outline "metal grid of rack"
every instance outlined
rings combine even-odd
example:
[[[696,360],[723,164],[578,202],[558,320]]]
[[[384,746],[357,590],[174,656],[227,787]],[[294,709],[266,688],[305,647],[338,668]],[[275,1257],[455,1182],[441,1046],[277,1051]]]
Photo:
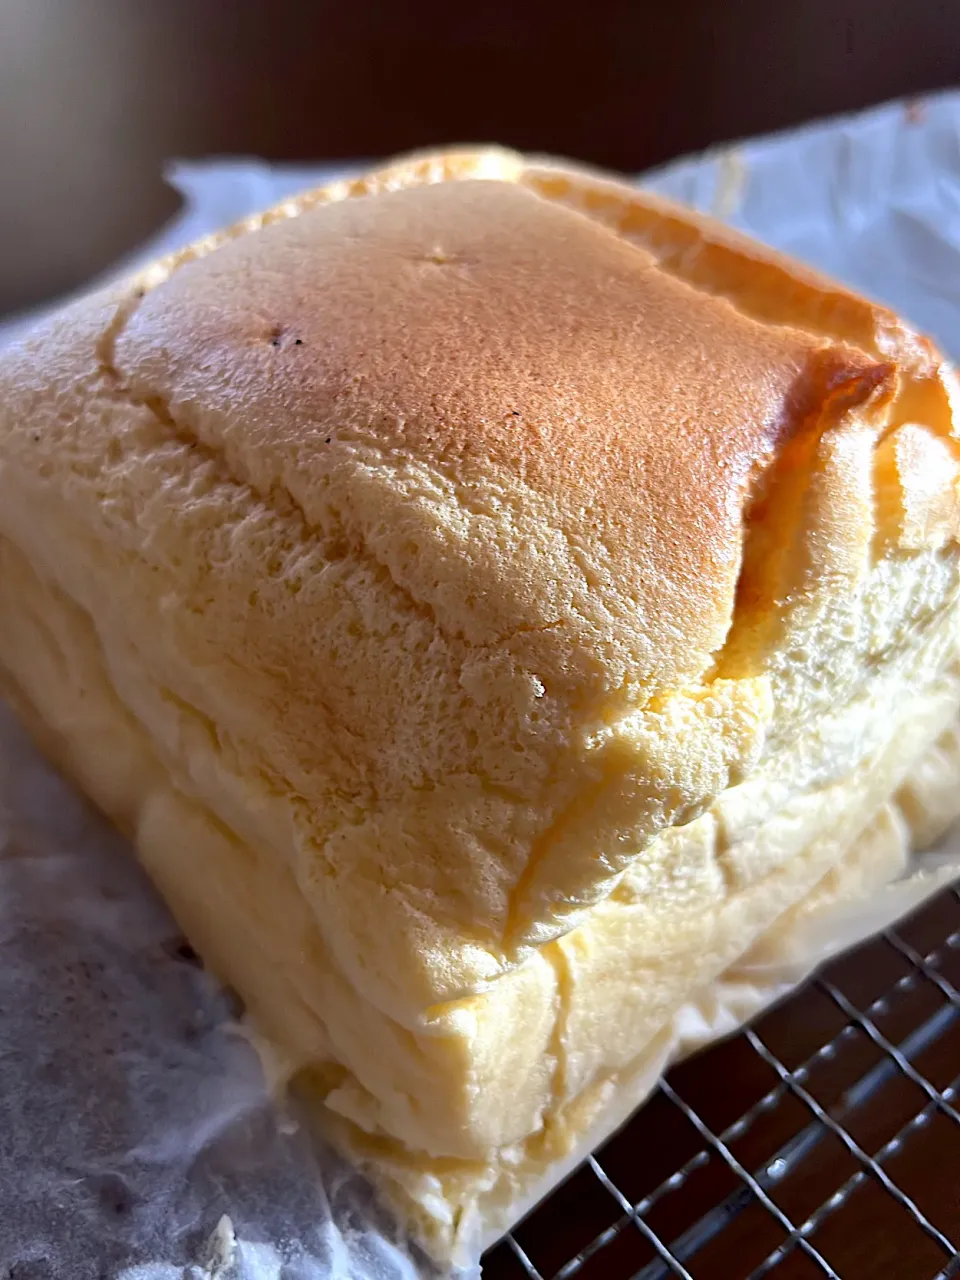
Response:
[[[948,1280],[960,1271],[960,887],[942,894],[909,920],[828,967],[811,983],[739,1035],[673,1070],[638,1115],[546,1200],[484,1260],[483,1280],[740,1280],[797,1280],[825,1276],[840,1280]]]

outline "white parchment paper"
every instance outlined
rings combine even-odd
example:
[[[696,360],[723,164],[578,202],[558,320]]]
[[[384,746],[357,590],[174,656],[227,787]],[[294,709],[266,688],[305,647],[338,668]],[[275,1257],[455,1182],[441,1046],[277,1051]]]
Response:
[[[390,1280],[428,1274],[426,1265],[401,1247],[359,1178],[306,1136],[292,1110],[281,1115],[268,1099],[258,1058],[236,1026],[231,998],[210,982],[118,836],[52,772],[0,707],[0,1277],[16,1280],[313,1280],[325,1277]],[[647,175],[646,185],[714,213],[893,305],[960,359],[960,94],[947,94],[732,147]],[[732,1026],[764,997],[779,995],[813,965],[859,932],[882,927],[948,877],[960,856],[960,838],[918,861],[910,878],[866,903],[848,904],[790,940],[790,947],[730,978],[735,986],[686,1011],[678,1033],[688,1048]],[[337,171],[232,160],[172,165],[169,178],[185,197],[182,212],[123,269],[334,175]],[[27,316],[0,327],[0,342],[15,336],[30,320]]]

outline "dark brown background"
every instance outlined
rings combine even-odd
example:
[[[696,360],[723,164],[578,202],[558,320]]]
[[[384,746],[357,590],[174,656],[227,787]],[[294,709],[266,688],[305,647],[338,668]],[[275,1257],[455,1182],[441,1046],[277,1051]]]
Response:
[[[410,147],[452,141],[494,141],[570,155],[633,171],[714,142],[960,82],[960,4],[953,0],[617,0],[571,3],[564,0],[298,0],[0,0],[0,312],[23,306],[77,284],[143,238],[175,208],[175,199],[159,176],[169,157],[237,153],[304,159],[377,156]]]

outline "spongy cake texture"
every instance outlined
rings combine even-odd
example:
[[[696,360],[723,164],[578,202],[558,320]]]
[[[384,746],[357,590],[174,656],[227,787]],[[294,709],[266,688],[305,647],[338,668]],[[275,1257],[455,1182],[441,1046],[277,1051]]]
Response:
[[[65,310],[0,358],[0,668],[8,695],[45,746],[136,841],[145,863],[205,958],[245,996],[255,1020],[298,1068],[334,1136],[365,1165],[438,1257],[463,1253],[504,1228],[585,1143],[622,1118],[649,1085],[636,1070],[685,1000],[707,988],[782,919],[855,875],[869,883],[897,874],[910,825],[928,839],[952,816],[958,777],[950,747],[958,706],[958,470],[953,377],[932,347],[886,311],[706,221],[597,176],[492,152],[423,158],[293,201]]]

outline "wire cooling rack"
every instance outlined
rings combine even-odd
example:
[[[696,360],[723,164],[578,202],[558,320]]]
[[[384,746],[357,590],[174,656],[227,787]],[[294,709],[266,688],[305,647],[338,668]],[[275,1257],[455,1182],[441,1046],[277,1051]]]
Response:
[[[484,1259],[483,1280],[708,1280],[799,1280],[825,1276],[840,1280],[948,1280],[960,1271],[960,888],[941,894],[917,915],[838,962],[743,1033],[673,1070],[644,1108]]]

